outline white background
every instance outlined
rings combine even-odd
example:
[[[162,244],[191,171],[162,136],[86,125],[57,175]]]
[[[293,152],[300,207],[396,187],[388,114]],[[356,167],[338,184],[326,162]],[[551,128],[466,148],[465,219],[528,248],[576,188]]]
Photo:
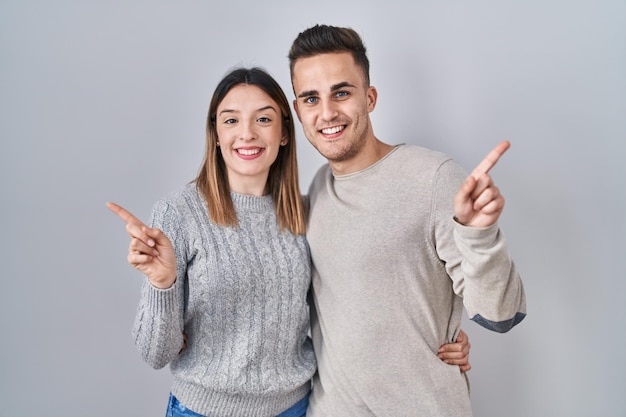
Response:
[[[296,34],[317,22],[353,27],[362,35],[369,51],[372,83],[379,89],[379,103],[372,116],[375,134],[386,143],[416,143],[452,154],[469,170],[498,142],[508,138],[513,146],[492,172],[508,203],[500,221],[524,280],[528,299],[528,318],[506,335],[492,333],[467,320],[463,323],[472,343],[471,395],[476,416],[626,416],[624,391],[626,311],[624,304],[625,217],[626,63],[626,3],[622,1],[351,1],[142,1],[0,0],[0,176],[1,180],[0,255],[0,416],[164,416],[170,381],[169,370],[154,371],[141,360],[129,337],[142,277],[125,263],[127,239],[122,222],[105,208],[105,201],[119,202],[147,221],[153,202],[196,177],[204,151],[204,124],[210,96],[218,80],[234,65],[260,65],[276,77],[292,99],[286,55]],[[303,193],[322,161],[297,128]]]

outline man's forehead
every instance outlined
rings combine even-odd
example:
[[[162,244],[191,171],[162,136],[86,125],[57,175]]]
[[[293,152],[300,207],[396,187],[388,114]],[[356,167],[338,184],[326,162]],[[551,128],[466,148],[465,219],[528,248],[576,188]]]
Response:
[[[350,53],[335,53],[333,54],[323,54],[299,59],[295,64],[293,70],[293,84],[297,95],[302,92],[311,90],[319,92],[333,90],[348,85],[360,85],[362,82],[362,76],[361,71],[355,70],[355,64]]]

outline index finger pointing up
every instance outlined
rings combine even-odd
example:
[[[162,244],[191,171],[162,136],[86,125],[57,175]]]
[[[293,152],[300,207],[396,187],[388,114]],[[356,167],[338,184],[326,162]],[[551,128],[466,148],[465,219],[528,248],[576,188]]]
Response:
[[[472,172],[471,176],[477,179],[482,175],[488,172],[497,162],[502,155],[507,151],[510,146],[510,141],[503,141],[494,148],[476,167]]]
[[[140,226],[144,224],[137,218],[127,210],[120,206],[116,204],[111,202],[107,202],[106,205],[109,209],[124,221],[128,224],[134,224]]]

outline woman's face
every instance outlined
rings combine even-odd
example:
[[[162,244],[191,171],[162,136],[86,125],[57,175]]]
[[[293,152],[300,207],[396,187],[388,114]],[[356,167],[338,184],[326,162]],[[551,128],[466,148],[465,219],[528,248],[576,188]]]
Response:
[[[283,131],[281,111],[277,103],[258,86],[241,84],[232,88],[217,107],[216,118],[216,126],[218,142],[227,170],[230,189],[235,192],[243,194],[261,195],[265,194],[265,189],[270,167],[276,159],[281,145],[286,145],[287,138]]]

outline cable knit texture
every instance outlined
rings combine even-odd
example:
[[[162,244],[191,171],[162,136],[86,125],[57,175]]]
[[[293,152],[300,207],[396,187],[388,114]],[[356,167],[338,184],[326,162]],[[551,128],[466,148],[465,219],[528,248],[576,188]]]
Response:
[[[260,197],[231,193],[239,222],[239,228],[217,226],[209,220],[205,201],[194,185],[191,184],[155,203],[150,226],[163,230],[173,243],[177,259],[177,279],[172,287],[164,290],[154,287],[146,280],[143,287],[133,330],[136,345],[145,361],[156,369],[169,365],[174,378],[172,393],[187,407],[197,413],[213,416],[273,416],[285,410],[302,398],[310,388],[309,381],[315,370],[315,360],[308,332],[308,315],[307,294],[310,282],[310,256],[305,237],[280,231],[271,196]],[[183,332],[188,336],[186,349],[179,353],[183,343]]]

